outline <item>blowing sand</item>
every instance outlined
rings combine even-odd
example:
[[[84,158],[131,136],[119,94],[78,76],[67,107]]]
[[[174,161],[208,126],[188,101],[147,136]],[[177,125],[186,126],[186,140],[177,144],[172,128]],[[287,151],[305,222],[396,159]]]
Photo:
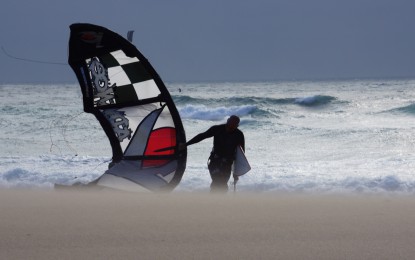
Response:
[[[0,259],[415,259],[415,198],[410,196],[319,195],[291,194],[241,194],[215,195],[195,193],[154,194],[101,191],[44,191],[22,190],[0,190]]]

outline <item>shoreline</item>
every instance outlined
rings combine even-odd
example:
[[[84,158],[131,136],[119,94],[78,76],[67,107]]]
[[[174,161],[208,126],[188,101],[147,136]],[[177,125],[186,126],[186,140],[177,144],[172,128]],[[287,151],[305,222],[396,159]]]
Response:
[[[415,236],[415,197],[403,195],[368,195],[350,194],[344,195],[306,194],[259,194],[241,193],[224,195],[176,192],[168,194],[134,193],[110,191],[0,190],[0,258],[5,259],[114,259],[312,259],[412,259],[415,254],[413,243]]]

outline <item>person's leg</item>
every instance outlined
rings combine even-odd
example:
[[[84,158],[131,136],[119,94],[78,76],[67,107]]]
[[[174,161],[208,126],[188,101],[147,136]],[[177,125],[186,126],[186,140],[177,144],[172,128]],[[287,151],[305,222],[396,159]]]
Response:
[[[228,184],[227,184],[230,178],[231,172],[231,165],[227,164],[224,164],[219,170],[215,171],[211,171],[210,173],[212,180],[212,182],[210,186],[211,190],[211,192],[215,192],[226,193],[228,190]]]

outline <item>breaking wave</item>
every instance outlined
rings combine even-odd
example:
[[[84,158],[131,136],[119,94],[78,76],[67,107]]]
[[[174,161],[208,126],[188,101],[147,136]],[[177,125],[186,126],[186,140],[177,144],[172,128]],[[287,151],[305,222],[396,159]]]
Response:
[[[307,106],[319,106],[328,104],[336,100],[336,98],[331,96],[317,95],[313,96],[305,97],[301,98],[297,98],[295,99],[295,103],[300,105]]]
[[[250,105],[241,106],[221,107],[211,108],[204,105],[187,105],[179,109],[180,116],[184,119],[193,119],[204,120],[217,121],[222,120],[231,115],[237,115],[241,117],[249,115],[256,113],[268,113],[265,111],[260,111],[256,106]]]
[[[205,98],[195,98],[188,96],[179,96],[175,95],[177,96],[173,96],[174,101],[180,106],[191,104],[196,105],[205,105],[216,106],[220,105],[227,106],[257,105],[261,106],[274,105],[290,105],[290,104],[306,106],[320,106],[328,104],[337,100],[337,98],[332,96],[320,95],[316,95],[305,97],[283,98],[256,97],[240,97],[220,98],[214,99],[216,98],[203,99]]]
[[[403,113],[413,115],[415,115],[415,104],[413,104],[406,106],[397,108],[387,111],[388,112],[397,113],[395,112],[399,113]]]

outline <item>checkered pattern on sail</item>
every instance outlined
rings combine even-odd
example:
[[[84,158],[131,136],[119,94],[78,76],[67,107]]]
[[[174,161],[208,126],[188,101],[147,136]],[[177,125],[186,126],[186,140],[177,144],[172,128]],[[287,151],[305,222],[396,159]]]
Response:
[[[151,76],[138,59],[137,57],[128,57],[121,49],[104,55],[85,60],[89,69],[91,79],[94,91],[94,106],[98,107],[113,104],[130,104],[138,101],[156,97],[160,95],[160,91],[155,82]]]

